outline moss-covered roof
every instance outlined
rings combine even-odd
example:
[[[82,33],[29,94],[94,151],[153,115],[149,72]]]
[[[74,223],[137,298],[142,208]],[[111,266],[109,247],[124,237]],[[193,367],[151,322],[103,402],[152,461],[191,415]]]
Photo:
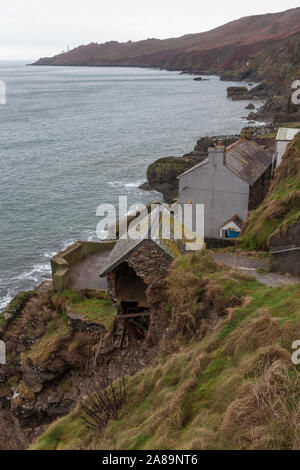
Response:
[[[193,243],[193,249],[202,250],[204,242],[194,233],[185,226],[167,209],[162,205],[160,205],[140,221],[135,221],[131,224],[127,233],[121,238],[118,241],[110,254],[109,261],[100,274],[101,278],[106,275],[129,257],[131,253],[148,240],[155,244],[171,259],[175,259],[179,257],[191,248],[190,243]]]

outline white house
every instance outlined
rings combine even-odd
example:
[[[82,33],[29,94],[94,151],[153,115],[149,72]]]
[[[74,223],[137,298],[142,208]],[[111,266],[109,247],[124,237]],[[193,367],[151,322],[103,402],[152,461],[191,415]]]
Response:
[[[279,128],[277,134],[276,138],[275,153],[275,163],[274,167],[278,167],[280,164],[282,160],[282,158],[286,150],[289,143],[293,140],[296,135],[300,130],[300,129],[290,128]]]
[[[235,238],[239,235],[243,224],[247,218],[249,210],[255,209],[263,200],[270,184],[273,155],[256,143],[245,138],[243,138],[226,148],[222,146],[215,146],[208,149],[208,158],[178,176],[179,182],[179,203],[183,208],[186,204],[194,206],[198,204],[204,204],[204,235],[206,239]],[[192,230],[195,230],[193,222]]]

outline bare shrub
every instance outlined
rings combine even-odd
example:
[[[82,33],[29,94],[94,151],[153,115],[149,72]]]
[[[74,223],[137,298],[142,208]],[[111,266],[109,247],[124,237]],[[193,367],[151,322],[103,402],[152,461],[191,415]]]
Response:
[[[295,449],[299,449],[300,439],[300,383],[298,375],[295,370],[290,370],[282,366],[281,361],[275,361],[273,364],[264,366],[264,372],[258,371],[259,376],[253,386],[253,392],[258,407],[264,411],[264,415],[273,432],[276,448],[281,448],[284,446]]]
[[[297,370],[281,358],[275,359],[271,352],[257,362],[253,381],[244,383],[237,392],[236,397],[227,409],[220,430],[220,436],[237,447],[256,449],[298,449],[300,441],[300,383]]]
[[[99,431],[105,427],[109,421],[117,419],[121,414],[121,410],[124,410],[127,404],[128,392],[128,384],[124,377],[116,384],[112,384],[102,389],[102,381],[95,373],[86,388],[86,393],[80,407],[80,415],[87,427],[95,431]]]

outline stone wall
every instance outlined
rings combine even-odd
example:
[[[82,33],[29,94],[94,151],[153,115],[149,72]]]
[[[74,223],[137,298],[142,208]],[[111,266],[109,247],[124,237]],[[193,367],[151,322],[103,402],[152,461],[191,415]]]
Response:
[[[128,264],[145,283],[147,286],[146,294],[147,302],[151,311],[151,321],[148,333],[148,341],[152,344],[156,343],[166,327],[167,322],[165,305],[167,301],[167,278],[172,260],[170,257],[160,250],[152,240],[147,240],[139,247],[125,260]],[[110,297],[117,303],[116,283],[114,271],[107,275],[107,286]]]
[[[147,240],[131,254],[127,261],[130,266],[134,269],[138,276],[142,278],[146,284],[150,285],[154,281],[158,281],[166,278],[168,274],[170,265],[172,261],[172,259],[162,251],[158,247],[152,240]]]
[[[263,175],[250,187],[249,194],[249,207],[248,205],[249,210],[253,210],[257,208],[263,201],[269,189],[271,181],[272,175],[272,169],[270,166]]]
[[[270,252],[271,268],[273,271],[290,273],[294,275],[300,275],[300,219],[284,231],[275,234],[270,241]]]
[[[231,239],[211,238],[205,237],[204,240],[207,249],[226,248],[232,246],[234,246],[235,242],[235,241]]]
[[[125,261],[129,266],[133,268],[137,275],[147,284],[148,288],[155,283],[159,283],[165,279],[168,275],[170,265],[172,261],[170,257],[160,250],[154,242],[150,240],[147,240],[137,248]],[[114,271],[107,275],[107,286],[110,297],[117,303],[117,296],[116,289],[115,276]]]
[[[117,241],[113,240],[111,241],[96,242],[82,241],[78,241],[63,251],[55,255],[51,260],[51,267],[53,284],[56,291],[62,291],[68,286],[70,279],[70,268],[80,261],[84,259],[91,254],[112,249]]]

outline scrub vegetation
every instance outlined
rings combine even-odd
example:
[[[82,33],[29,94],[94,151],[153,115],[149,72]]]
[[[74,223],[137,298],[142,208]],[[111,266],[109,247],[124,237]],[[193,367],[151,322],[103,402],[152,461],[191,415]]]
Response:
[[[84,320],[101,324],[109,331],[113,325],[115,312],[115,308],[111,300],[109,300],[105,291],[95,291],[89,290],[86,292],[78,292],[71,289],[65,289],[65,290],[52,296],[51,301],[55,307],[63,311],[71,312],[80,316]]]
[[[300,397],[299,366],[294,366],[291,360],[291,343],[300,336],[300,283],[274,288],[264,286],[252,278],[219,266],[213,261],[208,252],[186,255],[175,262],[170,273],[168,286],[169,298],[168,311],[171,316],[171,322],[165,346],[148,367],[128,378],[127,405],[117,419],[110,419],[101,431],[88,430],[81,416],[81,404],[69,415],[55,422],[32,445],[32,449],[300,449]]]
[[[282,162],[276,171],[275,177],[265,200],[257,209],[250,214],[245,228],[239,240],[239,246],[246,249],[257,250],[268,250],[272,236],[279,232],[284,232],[287,228],[300,219],[300,134],[298,134],[288,148],[284,156]]]

